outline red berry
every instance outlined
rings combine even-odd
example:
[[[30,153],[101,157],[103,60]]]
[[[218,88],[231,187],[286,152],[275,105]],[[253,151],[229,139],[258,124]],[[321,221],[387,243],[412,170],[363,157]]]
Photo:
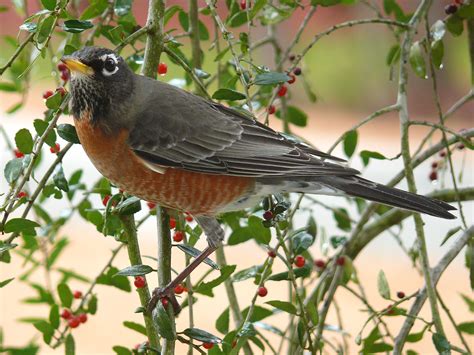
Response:
[[[436,181],[438,178],[437,172],[436,171],[432,171],[429,175],[430,182],[431,181]]]
[[[47,92],[46,90],[43,94],[43,98],[46,99],[53,95],[54,94],[53,91],[49,90]]]
[[[176,242],[181,242],[184,238],[184,233],[181,231],[176,231],[173,236],[173,240]]]
[[[294,61],[296,57],[294,54],[292,54],[289,56],[289,60],[291,61]]]
[[[457,12],[458,8],[456,4],[447,4],[444,9],[445,13],[449,15]]]
[[[60,150],[60,146],[57,142],[55,145],[56,146],[50,147],[50,152],[54,154],[58,153]]]
[[[345,257],[343,256],[341,256],[336,259],[336,264],[339,266],[343,266],[345,263]]]
[[[81,321],[80,321],[79,317],[73,317],[68,320],[68,324],[70,328],[76,328],[80,325]]]
[[[73,296],[75,299],[79,299],[82,298],[82,292],[77,290],[75,292],[74,290]]]
[[[295,257],[294,264],[298,267],[303,267],[305,264],[305,258],[303,256],[299,255]]]
[[[27,197],[27,193],[23,191],[20,191],[17,196],[19,199],[24,198],[22,197]]]
[[[270,105],[267,109],[268,114],[274,114],[276,111],[276,109],[274,105]]]
[[[174,229],[176,226],[176,220],[174,218],[170,218],[169,223],[169,225],[170,229]]]
[[[24,157],[24,153],[23,153],[17,149],[16,150],[15,148],[13,152],[16,158],[20,158]]]
[[[158,68],[158,74],[161,75],[165,75],[167,72],[168,68],[166,63],[159,63]]]
[[[446,157],[447,154],[445,150],[444,150],[440,152],[439,155],[441,157]]]
[[[63,81],[66,82],[69,80],[70,76],[68,71],[62,71],[60,76]]]
[[[161,299],[161,302],[164,308],[167,308],[168,304],[168,302],[169,302],[167,298],[166,299],[165,297]]]
[[[186,215],[185,218],[186,221],[190,223],[191,222],[193,221],[193,217],[190,215]]]
[[[184,292],[185,288],[182,284],[178,284],[174,289],[174,293],[177,294],[182,294]]]
[[[249,0],[245,1],[247,0],[241,0],[240,2],[240,6],[242,10],[245,10],[247,7],[248,4],[249,8],[251,7],[251,1]]]
[[[147,202],[147,205],[150,210],[154,209],[156,207],[156,203],[151,202]]]
[[[269,220],[273,219],[273,215],[272,211],[268,210],[264,212],[263,217],[265,220]]]
[[[146,279],[142,276],[135,276],[134,283],[135,287],[137,288],[141,288],[145,287],[146,283]]]
[[[326,265],[324,260],[320,259],[316,259],[315,261],[314,259],[314,264],[316,267],[321,269],[325,267],[325,265]]]
[[[269,257],[274,258],[277,256],[276,251],[273,249],[269,249],[267,253]]]
[[[215,343],[203,343],[203,347],[208,350],[213,348],[214,344]],[[246,0],[242,0],[244,1]]]
[[[405,297],[405,293],[403,291],[399,291],[398,293],[397,291],[397,297],[401,299]]]
[[[106,195],[103,199],[102,202],[104,206],[107,206],[107,204],[111,197],[110,195]]]
[[[438,162],[434,161],[431,165],[432,169],[437,169],[438,167]]]
[[[461,143],[460,142],[457,146],[458,151],[459,150],[463,150],[465,147],[465,145]]]
[[[56,92],[60,92],[61,96],[64,96],[66,93],[66,89],[65,91],[64,87],[58,87],[57,89],[56,87]]]
[[[67,66],[63,63],[59,63],[57,66],[58,70],[62,72],[62,71],[66,71],[68,70]]]
[[[78,317],[81,323],[86,323],[88,319],[88,318],[87,314],[83,313],[78,316]]]
[[[293,70],[294,75],[299,76],[302,72],[301,68],[297,67]]]
[[[262,286],[258,288],[258,295],[261,297],[265,297],[268,293],[268,291],[266,287],[264,286]]]
[[[288,75],[291,79],[287,81],[289,85],[290,84],[293,84],[296,80],[296,76],[292,74],[288,74]]]
[[[285,96],[288,90],[286,86],[285,85],[281,85],[277,93],[278,96],[281,97]]]
[[[66,320],[71,318],[72,314],[70,310],[66,309],[65,309],[61,312],[60,316],[62,316],[60,317]]]

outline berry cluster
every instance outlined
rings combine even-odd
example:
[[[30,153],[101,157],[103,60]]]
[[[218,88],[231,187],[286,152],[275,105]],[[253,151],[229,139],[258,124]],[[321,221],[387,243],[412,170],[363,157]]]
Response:
[[[64,63],[59,63],[57,66],[57,67],[60,72],[60,77],[64,84],[67,83],[70,78],[70,75],[69,71],[67,67]]]
[[[300,75],[302,73],[301,68],[297,67],[293,70],[293,73],[287,72],[287,75],[291,78],[286,82],[291,85],[296,82],[296,76]],[[288,86],[281,84],[278,88],[277,92],[276,93],[278,97],[283,97],[287,94],[288,90]],[[269,115],[273,114],[277,111],[274,105],[270,105],[267,107],[267,111]],[[295,57],[294,55],[290,55],[289,59],[294,61]],[[245,3],[245,0],[242,1]]]
[[[60,315],[61,318],[65,320],[70,328],[76,328],[82,323],[86,323],[88,319],[88,317],[86,313],[80,313],[74,314],[71,310],[67,309],[63,309]],[[76,299],[80,299],[84,296],[83,295],[81,291],[74,291],[72,296]]]
[[[64,87],[59,87],[57,88],[56,88],[54,93],[52,90],[48,90],[44,92],[42,96],[45,100],[54,95],[55,93],[55,92],[59,92],[62,98],[66,93],[66,89],[65,91]]]
[[[464,4],[464,0],[454,0],[454,2],[445,6],[444,10],[447,15],[451,15],[457,12],[458,11],[458,7],[462,6]]]

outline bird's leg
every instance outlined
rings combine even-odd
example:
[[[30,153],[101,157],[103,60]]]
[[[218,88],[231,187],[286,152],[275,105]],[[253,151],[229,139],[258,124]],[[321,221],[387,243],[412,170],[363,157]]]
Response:
[[[204,250],[173,280],[166,286],[161,288],[157,288],[153,291],[152,296],[147,306],[147,310],[150,314],[155,308],[159,300],[163,298],[168,298],[172,304],[175,315],[180,312],[181,308],[175,297],[174,292],[175,287],[181,283],[209,256],[220,246],[224,237],[224,232],[217,220],[215,218],[199,216],[200,217],[194,217],[203,230],[207,237],[209,246]]]

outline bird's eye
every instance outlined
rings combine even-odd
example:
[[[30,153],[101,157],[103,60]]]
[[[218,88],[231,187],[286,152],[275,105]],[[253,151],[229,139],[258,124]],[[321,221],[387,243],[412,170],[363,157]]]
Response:
[[[104,68],[109,72],[114,72],[116,68],[116,65],[113,59],[111,58],[107,58],[104,63]]]

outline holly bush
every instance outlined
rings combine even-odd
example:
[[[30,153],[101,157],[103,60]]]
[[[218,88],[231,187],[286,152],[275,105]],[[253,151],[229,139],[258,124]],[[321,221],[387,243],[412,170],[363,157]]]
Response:
[[[472,107],[474,76],[474,4],[469,0],[455,0],[443,9],[434,1],[307,0],[188,1],[187,5],[160,0],[140,1],[124,0],[40,0],[40,8],[33,12],[29,1],[13,1],[0,7],[4,15],[23,18],[16,37],[3,35],[0,91],[4,102],[11,101],[0,123],[4,150],[1,214],[0,260],[9,277],[0,281],[2,290],[22,282],[28,293],[20,296],[32,315],[18,320],[34,327],[38,334],[29,340],[7,331],[5,340],[0,332],[0,351],[15,354],[34,354],[64,347],[66,354],[73,354],[81,345],[75,341],[77,329],[101,312],[97,290],[102,287],[136,294],[136,313],[144,315],[141,322],[125,321],[123,326],[147,339],[133,348],[115,338],[111,350],[118,354],[190,352],[215,354],[290,353],[370,353],[387,352],[416,354],[417,344],[428,337],[432,353],[471,352],[474,322],[457,322],[436,285],[449,264],[464,253],[469,276],[465,284],[474,287],[474,228],[464,202],[474,199],[472,175],[463,180],[464,163],[474,132],[472,128],[459,131],[449,128],[446,121],[468,105]],[[405,167],[388,182],[391,187],[406,179],[409,190],[416,191],[415,170],[434,182],[429,195],[456,205],[458,219],[448,233],[428,236],[443,244],[443,254],[435,263],[427,248],[422,216],[357,199],[329,199],[327,203],[309,195],[270,195],[252,209],[218,216],[227,233],[224,247],[217,250],[216,261],[207,258],[203,267],[208,269],[200,278],[190,277],[175,289],[184,311],[178,316],[190,319],[187,327],[177,327],[173,310],[167,299],[161,300],[152,316],[146,310],[152,284],[166,285],[172,275],[171,270],[183,267],[170,259],[172,254],[184,253],[187,263],[200,252],[196,244],[203,237],[201,229],[185,211],[167,210],[127,194],[102,177],[92,184],[84,176],[84,167],[71,170],[63,168],[73,146],[81,145],[73,125],[58,120],[68,114],[68,71],[59,59],[87,45],[100,45],[117,50],[134,71],[165,80],[210,99],[220,101],[263,122],[280,121],[287,138],[302,142],[295,129],[309,125],[308,107],[319,106],[321,85],[308,73],[321,62],[307,59],[323,38],[329,38],[328,59],[338,50],[339,42],[329,42],[334,33],[356,31],[363,27],[384,28],[388,33],[385,57],[385,72],[391,103],[375,111],[333,140],[329,153],[341,145],[346,158],[379,169],[384,160],[400,160]],[[377,279],[378,295],[367,294],[358,275],[358,256],[380,234],[391,234],[399,243],[414,271],[423,275],[415,292],[394,291],[380,264]],[[107,260],[87,260],[98,268],[94,277],[84,275],[79,265],[60,258],[72,243],[63,232],[74,217],[96,229],[96,238],[113,238],[115,245]],[[447,50],[455,39],[468,45],[460,46],[471,70],[470,88],[447,109],[441,108],[447,94],[439,87]],[[381,147],[379,151],[367,150],[359,138],[359,128],[391,114],[398,114],[400,129],[400,154],[388,158]],[[41,99],[31,94],[45,76],[57,87],[43,93],[44,109],[12,134],[5,128],[12,114],[21,112],[28,99],[37,102]],[[424,81],[429,89],[416,95],[429,99],[435,113],[430,121],[413,121],[407,98],[412,88],[408,83]],[[206,309],[215,319],[215,326],[204,329],[195,326],[194,315],[202,299],[213,297],[222,288],[228,303],[223,310]],[[347,291],[366,315],[356,335],[345,331],[345,314],[337,300],[341,290]],[[145,224],[158,219],[158,257],[143,257],[137,237]],[[237,244],[263,251],[250,268],[228,264],[225,259]],[[341,15],[364,13],[368,17],[347,19],[314,32],[321,19],[326,22]],[[363,69],[364,62],[371,63],[378,51],[365,50],[359,67],[345,68],[344,77]],[[410,126],[424,126],[423,139],[410,151]],[[288,290],[286,297],[274,297],[268,290],[269,283]],[[249,284],[254,293],[245,299],[238,296],[241,283]],[[467,312],[474,312],[473,296],[461,295]],[[407,247],[402,236],[416,233],[416,243]],[[116,256],[126,251],[130,265],[118,264]],[[372,298],[382,298],[387,304],[382,309],[372,304]],[[134,17],[145,10],[149,14],[146,23]],[[13,270],[5,265],[15,259],[22,266]],[[425,303],[429,304],[427,316],[418,315]],[[115,312],[129,312],[129,308],[117,307]],[[24,346],[10,345],[22,338]],[[71,288],[71,283],[82,284],[80,289]],[[317,218],[323,208],[325,218]],[[338,315],[329,319],[329,311]]]

